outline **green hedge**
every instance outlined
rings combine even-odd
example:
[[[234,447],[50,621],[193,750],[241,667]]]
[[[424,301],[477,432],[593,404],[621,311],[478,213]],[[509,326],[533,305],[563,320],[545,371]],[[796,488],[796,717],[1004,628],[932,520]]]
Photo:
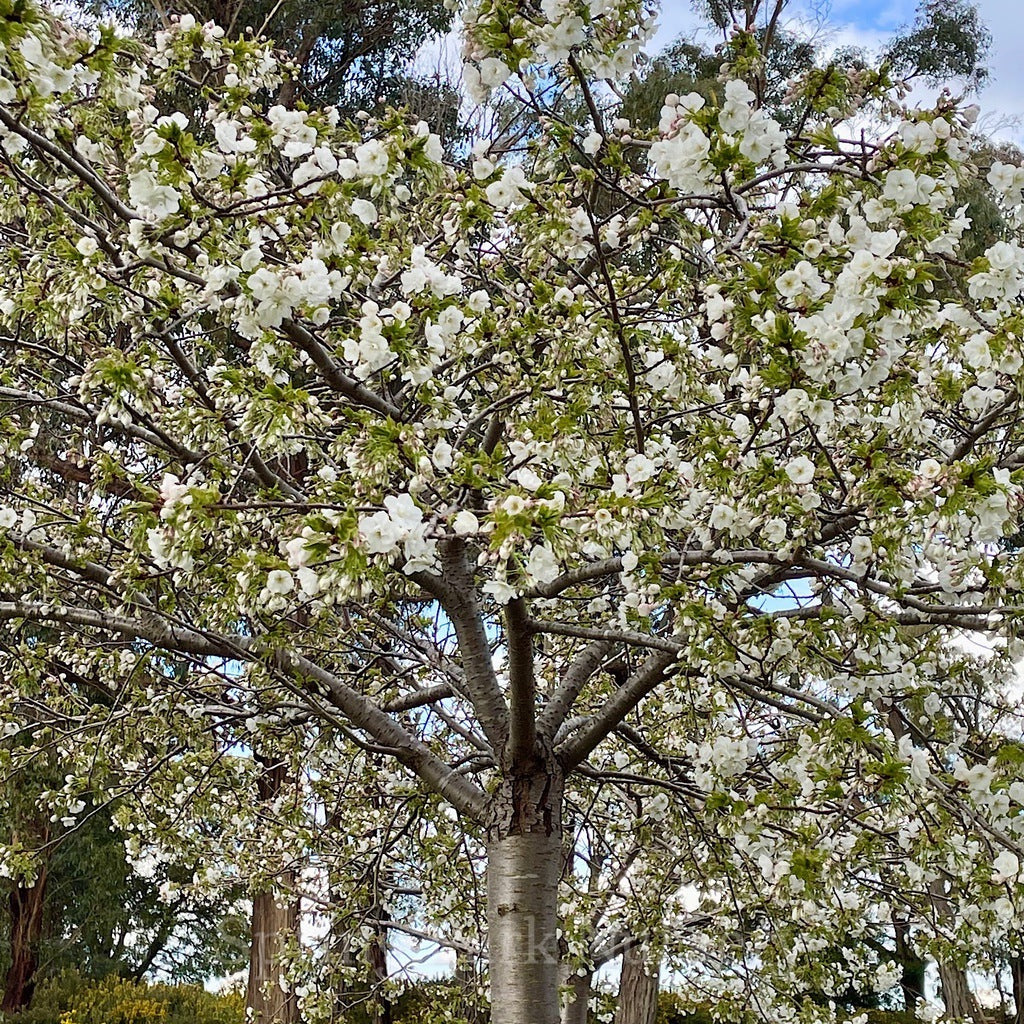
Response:
[[[112,975],[98,981],[86,978],[77,971],[67,970],[42,982],[36,990],[30,1009],[0,1019],[3,1024],[245,1024],[244,999],[240,993],[213,995],[199,986],[135,983]],[[393,1000],[393,1019],[396,1024],[464,1024],[469,1019],[487,1020],[486,1011],[480,1006],[476,1015],[468,1010],[461,989],[445,981],[426,981],[408,989]],[[365,1009],[355,1009],[345,1020],[344,1024],[369,1024],[372,1018]]]
[[[30,1008],[7,1018],[10,1024],[244,1024],[244,997],[239,993],[213,994],[196,985],[177,985],[137,983],[112,975],[98,981],[86,979],[76,971],[68,970],[43,981],[36,990]]]

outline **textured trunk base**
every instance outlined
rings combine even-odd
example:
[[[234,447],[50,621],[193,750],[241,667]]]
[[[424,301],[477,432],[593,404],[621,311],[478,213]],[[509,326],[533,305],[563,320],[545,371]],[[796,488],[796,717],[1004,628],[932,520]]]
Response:
[[[33,886],[16,886],[9,895],[10,949],[11,962],[6,977],[0,1012],[13,1012],[26,1008],[31,1001],[35,986],[35,976],[38,969],[39,945],[42,937],[44,901],[47,875],[44,867]]]
[[[965,971],[954,965],[940,963],[938,967],[942,999],[945,1007],[945,1018],[959,1020],[972,1020],[979,1024],[987,1024],[985,1015],[969,987]]]
[[[491,840],[488,845],[488,917],[492,1024],[559,1024],[557,916],[557,888],[562,858],[560,829],[536,831]]]
[[[293,993],[286,992],[281,984],[281,952],[289,937],[297,932],[297,909],[294,904],[282,906],[276,904],[273,893],[263,892],[253,898],[252,933],[249,974],[246,997],[247,1010],[251,1010],[253,1024],[295,1024],[299,1019],[297,1000]]]
[[[623,953],[618,1005],[614,1024],[654,1024],[657,1013],[659,983],[656,970],[649,973],[640,946],[632,946]]]
[[[299,1019],[297,997],[282,986],[282,953],[290,939],[298,938],[300,906],[296,900],[279,904],[272,889],[254,894],[251,924],[251,943],[249,972],[246,996],[247,1020],[253,1024],[295,1024]],[[262,769],[257,777],[257,793],[260,804],[265,805],[277,798],[289,780],[287,763],[283,760],[257,752],[253,756]],[[286,872],[280,878],[281,890],[292,889],[295,878],[293,872]]]

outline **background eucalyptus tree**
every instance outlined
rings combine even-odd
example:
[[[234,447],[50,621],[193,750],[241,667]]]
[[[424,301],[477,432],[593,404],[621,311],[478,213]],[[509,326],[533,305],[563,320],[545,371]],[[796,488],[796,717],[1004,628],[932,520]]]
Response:
[[[351,113],[411,105],[418,116],[433,115],[432,119],[452,131],[459,104],[450,83],[429,83],[417,77],[414,60],[423,43],[451,29],[454,11],[443,4],[424,0],[349,0],[343,3],[249,0],[193,0],[171,5],[149,0],[100,0],[91,6],[97,14],[111,13],[133,25],[138,33],[149,37],[168,26],[174,14],[191,14],[199,23],[214,22],[235,39],[254,34],[268,38],[296,67],[297,73],[281,86],[285,91],[278,98],[287,103],[298,101],[310,106],[334,103]]]

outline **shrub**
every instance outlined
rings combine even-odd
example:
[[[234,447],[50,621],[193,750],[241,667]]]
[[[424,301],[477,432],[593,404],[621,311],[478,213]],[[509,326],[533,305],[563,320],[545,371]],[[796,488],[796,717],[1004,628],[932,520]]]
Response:
[[[207,992],[199,986],[138,983],[114,976],[97,981],[86,979],[78,971],[68,970],[43,981],[37,988],[31,1008],[7,1018],[11,1024],[244,1024],[244,998],[238,993],[218,995]]]
[[[875,1009],[867,1011],[868,1017],[868,1024],[920,1024],[920,1019],[913,1012],[897,1011],[891,1011]]]

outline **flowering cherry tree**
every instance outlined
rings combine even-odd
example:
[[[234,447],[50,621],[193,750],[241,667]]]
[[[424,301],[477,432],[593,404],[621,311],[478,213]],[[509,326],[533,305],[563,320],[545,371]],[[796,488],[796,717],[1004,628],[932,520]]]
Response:
[[[883,74],[815,68],[795,84],[809,112],[787,135],[745,84],[760,60],[751,35],[734,36],[719,105],[671,94],[656,126],[617,120],[599,83],[627,74],[655,19],[637,0],[545,0],[540,10],[483,0],[464,10],[467,88],[478,98],[503,85],[541,115],[541,134],[513,161],[477,148],[465,165],[449,166],[430,127],[395,116],[353,127],[333,112],[272,105],[283,71],[267,47],[182,18],[149,49],[108,26],[81,31],[31,3],[0,4],[0,451],[0,616],[4,621],[5,699],[16,730],[21,699],[59,703],[54,660],[95,673],[147,729],[241,713],[254,731],[309,714],[419,781],[486,836],[491,1001],[494,1024],[558,1020],[558,924],[566,784],[643,759],[678,789],[681,764],[716,826],[688,843],[696,862],[709,847],[749,893],[776,896],[808,934],[863,915],[894,878],[955,948],[981,928],[1011,930],[1017,917],[1024,783],[975,742],[996,711],[965,720],[963,694],[992,709],[1016,657],[1022,564],[1001,539],[1018,531],[1023,475],[1021,167],[982,168],[1003,204],[1009,234],[968,267],[956,255],[969,221],[956,190],[978,171],[969,161],[971,110],[901,110]],[[755,930],[749,956],[784,980],[802,965]],[[591,120],[582,129],[543,105],[549,83],[578,94]],[[950,644],[957,631],[989,631],[995,650],[979,660]],[[132,673],[138,659],[162,665],[190,660],[193,684],[182,688],[169,669]],[[725,982],[719,994],[765,1010],[775,986],[755,993]],[[871,137],[847,127],[869,104],[884,128]],[[848,824],[785,831],[796,814]],[[838,884],[849,864],[859,865],[861,892]],[[770,1013],[796,1019],[791,987]]]

